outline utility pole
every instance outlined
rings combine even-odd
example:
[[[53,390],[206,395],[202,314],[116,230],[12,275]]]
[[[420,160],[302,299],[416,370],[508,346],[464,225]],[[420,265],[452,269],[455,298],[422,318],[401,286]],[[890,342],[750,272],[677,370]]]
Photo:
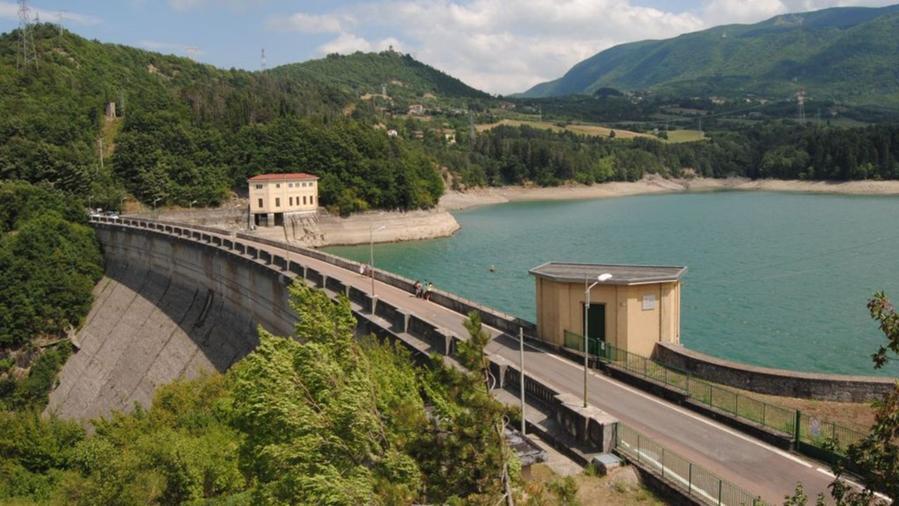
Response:
[[[519,377],[520,375],[520,392],[521,414],[521,427],[520,431],[523,437],[526,433],[526,413],[525,409],[526,405],[525,400],[525,380],[524,357],[524,342],[523,327],[519,327],[520,369]]]

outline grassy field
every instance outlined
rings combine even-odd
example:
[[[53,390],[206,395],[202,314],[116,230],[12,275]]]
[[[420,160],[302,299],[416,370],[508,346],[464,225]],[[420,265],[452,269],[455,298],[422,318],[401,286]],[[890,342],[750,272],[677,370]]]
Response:
[[[706,139],[704,132],[699,130],[670,130],[668,133],[668,142],[673,143],[677,143],[701,141]]]
[[[642,137],[662,140],[653,135],[589,123],[569,123],[562,125],[548,121],[544,121],[524,119],[513,119],[507,118],[494,123],[476,125],[477,132],[482,132],[503,125],[516,127],[521,126],[528,126],[532,128],[551,130],[557,132],[568,131],[576,134],[608,138],[614,129],[616,138],[623,139],[631,139],[637,137]],[[701,130],[671,130],[668,134],[668,142],[673,143],[691,142],[705,140],[705,135]]]
[[[547,121],[508,119],[504,119],[498,122],[487,124],[481,124],[476,126],[477,131],[482,132],[503,125],[516,127],[521,126],[528,126],[533,128],[550,130],[558,132],[564,131],[568,131],[579,134],[601,137],[609,137],[612,130],[614,130],[617,138],[624,139],[628,139],[636,137],[641,137],[656,138],[647,134],[618,129],[613,129],[595,124],[579,123],[571,123],[563,126]]]

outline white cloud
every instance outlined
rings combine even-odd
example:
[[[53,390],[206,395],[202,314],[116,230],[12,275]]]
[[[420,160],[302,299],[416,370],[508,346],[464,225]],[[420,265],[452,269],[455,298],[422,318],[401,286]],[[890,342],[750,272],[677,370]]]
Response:
[[[169,7],[179,11],[185,11],[204,6],[209,5],[217,7],[228,7],[234,9],[241,9],[263,3],[267,0],[168,0]]]
[[[35,6],[29,6],[30,14],[32,18],[37,17],[41,22],[60,23],[71,23],[79,25],[94,25],[98,24],[103,20],[96,16],[67,11],[43,9]],[[0,18],[15,20],[19,20],[19,7],[17,3],[4,1],[0,1]]]
[[[896,0],[703,0],[697,10],[679,12],[635,5],[635,0],[375,0],[316,14],[298,12],[270,26],[310,33],[334,33],[337,37],[318,48],[321,53],[381,50],[386,36],[398,41],[393,45],[413,54],[417,58],[485,91],[505,94],[524,90],[536,83],[560,77],[577,62],[614,45],[638,40],[666,38],[724,23],[755,22],[781,13],[809,10],[839,5],[886,5]]]
[[[344,25],[351,23],[351,21],[334,15],[314,15],[303,13],[296,13],[285,18],[273,18],[267,23],[270,28],[295,31],[306,33],[341,33],[344,29]]]
[[[790,13],[810,11],[833,7],[860,6],[877,7],[893,4],[897,0],[751,0],[706,0],[702,13],[703,19],[707,26],[729,23],[752,23],[764,20],[776,15]]]
[[[138,43],[143,48],[154,51],[166,53],[176,54],[193,58],[205,54],[203,50],[199,48],[185,44],[166,42],[151,40],[142,40]]]

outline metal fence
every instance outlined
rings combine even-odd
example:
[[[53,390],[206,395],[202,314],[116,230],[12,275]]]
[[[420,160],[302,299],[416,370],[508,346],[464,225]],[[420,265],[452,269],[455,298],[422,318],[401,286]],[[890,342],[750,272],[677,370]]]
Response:
[[[819,448],[831,449],[839,455],[845,455],[848,447],[862,440],[867,435],[860,431],[842,426],[824,419],[800,413],[797,417],[799,421],[797,442],[804,443]]]
[[[591,339],[589,343],[590,353],[601,361],[663,384],[681,392],[698,402],[791,436],[796,443],[802,443],[833,454],[815,454],[828,460],[833,460],[846,453],[848,447],[864,438],[865,434],[861,431],[843,426],[820,418],[809,416],[798,411],[762,401],[693,377],[689,374],[668,368],[650,359],[613,346],[597,339]],[[564,343],[567,348],[583,352],[583,336],[573,332],[564,331]]]
[[[741,505],[752,506],[764,504],[759,497],[754,495],[732,483],[722,479],[706,469],[685,459],[676,453],[667,449],[659,443],[622,423],[617,423],[615,439],[615,447],[618,452],[640,467],[652,473],[689,496],[705,504],[735,506]]]

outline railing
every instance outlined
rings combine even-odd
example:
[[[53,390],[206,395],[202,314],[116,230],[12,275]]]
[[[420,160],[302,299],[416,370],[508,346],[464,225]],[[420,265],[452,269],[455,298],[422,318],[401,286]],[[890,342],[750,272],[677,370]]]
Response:
[[[799,421],[797,442],[807,444],[820,450],[831,451],[839,455],[845,455],[849,446],[859,442],[867,435],[862,432],[851,428],[845,427],[821,418],[799,413],[797,417]]]
[[[790,436],[796,444],[803,443],[816,449],[815,456],[832,461],[845,454],[849,446],[865,437],[864,432],[804,414],[799,411],[768,403],[756,399],[693,377],[687,373],[668,368],[648,358],[626,351],[594,338],[588,344],[590,351],[599,361],[619,367],[637,375],[663,384],[676,390],[698,402]],[[567,348],[583,352],[583,336],[569,331],[564,331],[564,343]]]
[[[693,463],[637,431],[619,422],[616,427],[615,440],[615,448],[617,452],[642,469],[653,474],[681,492],[703,504],[735,506],[741,505],[756,506],[764,504],[761,499],[736,485],[719,477],[701,466]]]

